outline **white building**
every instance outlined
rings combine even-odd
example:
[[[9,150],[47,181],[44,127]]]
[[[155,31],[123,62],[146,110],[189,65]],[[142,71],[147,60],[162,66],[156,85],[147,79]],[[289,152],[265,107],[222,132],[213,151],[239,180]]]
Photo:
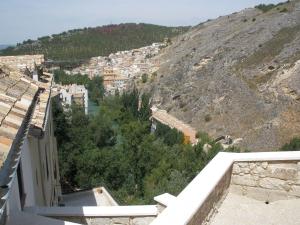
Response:
[[[46,207],[57,206],[61,196],[61,192],[56,143],[54,135],[51,108],[51,96],[52,74],[44,73],[41,77],[43,82],[36,81],[16,70],[0,65],[0,113],[1,117],[0,130],[0,194],[1,198],[0,207],[0,224],[22,224],[22,218],[27,216],[23,213],[23,208],[35,206],[44,206]]]
[[[88,90],[83,86],[85,85],[81,85],[71,84],[73,85],[60,86],[60,92],[59,90],[60,96],[60,98],[63,104],[70,106],[74,103],[75,103],[84,107],[85,111],[85,114],[88,114]]]

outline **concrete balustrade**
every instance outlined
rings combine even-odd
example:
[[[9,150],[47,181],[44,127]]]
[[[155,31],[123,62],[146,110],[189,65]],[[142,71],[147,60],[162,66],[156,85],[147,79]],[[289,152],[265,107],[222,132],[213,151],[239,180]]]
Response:
[[[127,225],[133,224],[137,225],[141,224],[149,224],[155,219],[158,214],[158,208],[154,205],[147,205],[145,206],[108,206],[86,207],[29,207],[25,209],[26,212],[42,216],[58,219],[62,221],[67,221],[80,224],[89,225],[93,225],[122,224]]]

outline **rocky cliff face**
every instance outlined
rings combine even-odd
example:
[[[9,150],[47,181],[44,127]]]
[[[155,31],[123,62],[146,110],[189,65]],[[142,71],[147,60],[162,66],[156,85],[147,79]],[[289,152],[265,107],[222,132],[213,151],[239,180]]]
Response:
[[[201,24],[193,28],[187,33],[174,40],[172,45],[165,49],[160,58],[164,63],[160,69],[156,78],[149,87],[153,91],[155,100],[158,105],[172,114],[190,124],[199,130],[204,131],[215,137],[223,135],[230,135],[234,138],[242,138],[241,146],[252,151],[275,150],[295,136],[300,136],[300,1],[296,0],[285,4],[264,13],[258,9],[248,9]]]

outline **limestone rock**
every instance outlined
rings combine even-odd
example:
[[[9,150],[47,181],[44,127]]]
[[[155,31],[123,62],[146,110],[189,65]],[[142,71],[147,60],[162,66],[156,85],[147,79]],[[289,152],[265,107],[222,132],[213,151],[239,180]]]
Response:
[[[261,164],[261,165],[263,169],[267,169],[268,165],[268,162],[264,162],[262,163]]]
[[[296,195],[294,196],[300,197],[300,186],[295,186],[297,185],[293,186],[292,187],[292,188],[290,192],[291,195]]]
[[[154,217],[144,217],[142,218],[136,218],[132,219],[132,223],[130,224],[135,225],[149,225],[154,219]]]
[[[166,48],[159,58],[162,63],[158,72],[158,79],[144,87],[148,91],[152,91],[159,101],[160,107],[164,109],[170,109],[169,113],[188,123],[197,130],[201,130],[216,138],[230,134],[237,134],[233,138],[243,138],[238,146],[254,151],[275,151],[300,133],[300,107],[298,98],[294,98],[289,92],[285,93],[283,89],[287,87],[299,96],[300,90],[300,80],[299,76],[300,66],[296,63],[299,59],[300,33],[300,22],[299,18],[300,4],[290,0],[287,13],[262,13],[254,8],[243,12],[217,18],[194,27],[188,32],[173,40],[173,44]],[[256,23],[241,22],[245,18],[256,18]],[[181,97],[179,101],[171,98],[179,93]],[[200,67],[199,66],[206,58],[210,59]],[[210,115],[211,121],[205,120],[206,115]],[[275,68],[271,71],[267,68],[271,65]],[[182,107],[185,103],[189,107]],[[283,64],[287,65],[285,70]]]
[[[261,178],[259,182],[259,186],[263,188],[269,189],[280,190],[284,190],[288,189],[287,186],[287,185],[286,181],[274,178],[267,177],[265,178]]]
[[[297,179],[298,172],[297,165],[295,164],[269,164],[268,171],[268,176],[275,178],[286,180],[293,180]]]
[[[212,146],[211,145],[206,143],[205,145],[204,143],[203,150],[206,154],[207,153],[211,150]]]
[[[249,174],[247,174],[243,176],[235,175],[232,176],[232,183],[238,185],[253,186],[253,187],[257,186],[257,182],[255,181],[254,177]]]
[[[232,174],[239,174],[241,171],[239,164],[235,163],[233,166],[232,172],[234,173]]]
[[[130,223],[130,219],[126,217],[123,218],[119,217],[121,218],[113,218],[112,220],[112,224],[115,225],[129,225]]]
[[[249,163],[249,167],[252,171],[256,166],[256,164],[254,163]]]

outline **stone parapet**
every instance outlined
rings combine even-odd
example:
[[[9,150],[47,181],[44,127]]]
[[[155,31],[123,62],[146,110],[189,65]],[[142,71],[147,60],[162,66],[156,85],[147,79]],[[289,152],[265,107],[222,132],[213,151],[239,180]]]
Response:
[[[170,224],[175,225],[181,225],[186,224],[190,225],[199,224],[209,224],[214,213],[218,212],[218,207],[228,192],[238,192],[240,194],[266,201],[266,205],[270,201],[278,199],[298,198],[300,189],[299,180],[299,172],[300,152],[273,152],[251,153],[221,153],[215,157],[210,162],[191,182],[176,198],[176,200],[165,209],[150,225]]]
[[[233,191],[245,195],[261,200],[269,201],[296,197],[300,197],[300,161],[294,161],[278,162],[272,161],[270,162],[238,162],[234,163],[233,167],[231,183]]]
[[[97,217],[99,218],[91,217],[58,217],[60,218],[55,218],[57,219],[81,224],[86,225],[115,225],[113,224],[122,225],[148,225],[157,217]]]

